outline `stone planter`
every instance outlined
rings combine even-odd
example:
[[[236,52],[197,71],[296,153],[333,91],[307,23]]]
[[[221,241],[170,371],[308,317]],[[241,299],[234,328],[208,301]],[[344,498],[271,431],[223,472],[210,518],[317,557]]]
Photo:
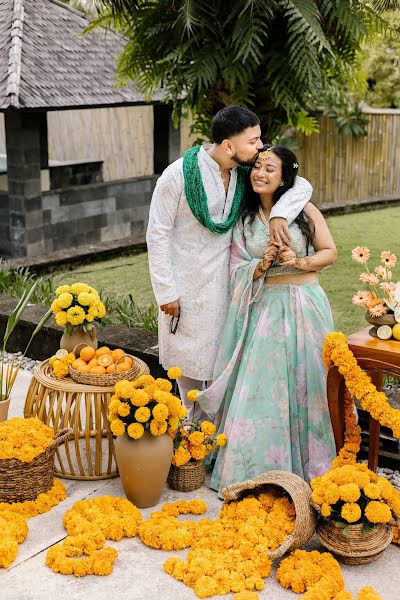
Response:
[[[173,440],[168,434],[153,436],[147,429],[139,440],[135,440],[126,435],[117,437],[114,441],[117,463],[122,485],[127,498],[140,509],[154,506],[159,502],[169,473],[173,451]]]
[[[2,422],[8,419],[8,414],[10,402],[10,398],[5,399],[7,400],[0,401],[0,422]]]
[[[371,315],[367,310],[365,316],[366,321],[374,326],[370,329],[369,334],[373,337],[377,337],[377,330],[380,326],[384,325],[388,325],[392,328],[397,322],[393,313],[389,313],[382,315],[379,317],[375,317]]]
[[[98,342],[95,327],[90,332],[86,332],[82,330],[77,331],[71,335],[64,331],[60,341],[60,348],[68,351],[69,352],[73,352],[74,348],[79,345],[82,344],[90,346],[97,350],[98,346]]]

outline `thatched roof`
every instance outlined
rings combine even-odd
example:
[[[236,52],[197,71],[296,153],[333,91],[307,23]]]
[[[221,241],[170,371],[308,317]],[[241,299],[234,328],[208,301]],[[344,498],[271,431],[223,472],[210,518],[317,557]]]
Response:
[[[116,60],[125,43],[116,33],[97,30],[85,36],[79,35],[88,24],[88,19],[80,13],[55,0],[0,0],[0,112],[12,107],[18,109],[53,109],[109,106],[145,103],[143,97],[133,85],[123,88],[117,87],[115,77]],[[156,99],[161,99],[160,93]]]

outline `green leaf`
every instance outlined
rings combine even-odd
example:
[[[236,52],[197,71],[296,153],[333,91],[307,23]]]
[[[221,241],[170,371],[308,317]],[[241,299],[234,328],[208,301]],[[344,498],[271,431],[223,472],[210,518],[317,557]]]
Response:
[[[35,282],[29,289],[25,290],[23,294],[12,313],[9,317],[7,321],[6,329],[3,340],[3,351],[5,351],[6,345],[9,338],[11,334],[14,330],[20,319],[22,314],[26,307],[35,289],[37,282]]]
[[[350,530],[348,526],[345,526],[343,529],[343,533],[345,537],[350,537]]]

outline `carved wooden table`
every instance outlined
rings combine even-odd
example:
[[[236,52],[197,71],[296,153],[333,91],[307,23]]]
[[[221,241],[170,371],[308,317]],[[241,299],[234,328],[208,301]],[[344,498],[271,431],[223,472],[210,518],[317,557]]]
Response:
[[[353,353],[360,367],[368,373],[378,390],[382,390],[384,374],[400,377],[400,341],[392,340],[380,340],[369,335],[370,326],[362,330],[348,336],[347,340],[350,349]],[[328,370],[327,383],[327,391],[328,401],[337,452],[343,447],[345,426],[344,419],[344,399],[345,385],[343,377],[334,365]],[[369,415],[369,436],[368,465],[371,470],[376,471],[378,464],[380,429],[380,424]]]

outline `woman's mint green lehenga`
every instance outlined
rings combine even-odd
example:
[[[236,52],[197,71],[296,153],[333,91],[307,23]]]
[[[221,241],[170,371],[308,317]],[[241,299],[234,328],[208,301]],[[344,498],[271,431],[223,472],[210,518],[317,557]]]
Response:
[[[231,257],[231,286],[232,300],[214,372],[213,384],[200,395],[200,405],[220,431],[228,435],[228,444],[218,450],[210,486],[220,492],[229,484],[246,480],[269,470],[279,469],[294,472],[308,481],[328,470],[336,451],[326,397],[326,375],[322,357],[322,349],[325,335],[333,329],[331,310],[326,296],[318,282],[297,285],[287,284],[265,284],[263,277],[253,282],[253,273],[264,251],[269,234],[264,224],[256,217],[252,223],[247,217],[244,224],[239,220],[234,229]],[[294,222],[289,228],[292,239],[291,246],[299,257],[307,254],[306,240]],[[296,269],[273,266],[269,274],[300,273]]]

